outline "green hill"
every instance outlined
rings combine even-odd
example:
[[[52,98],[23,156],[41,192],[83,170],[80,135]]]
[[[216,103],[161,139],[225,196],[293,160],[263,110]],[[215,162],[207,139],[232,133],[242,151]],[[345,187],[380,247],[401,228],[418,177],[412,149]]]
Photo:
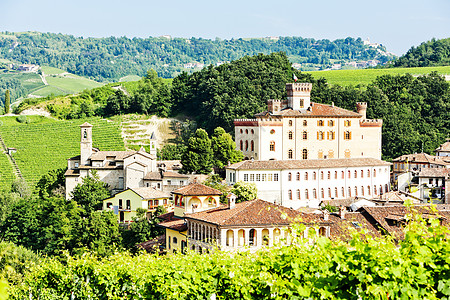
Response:
[[[434,39],[423,43],[417,47],[412,47],[406,54],[399,58],[394,62],[394,66],[399,67],[417,67],[440,66],[446,66],[450,65],[450,37],[445,39],[438,40]]]
[[[337,85],[346,86],[366,85],[374,81],[378,76],[387,75],[400,75],[409,74],[416,76],[430,74],[432,71],[442,75],[450,75],[450,66],[437,66],[435,67],[426,67],[404,68],[369,69],[351,70],[337,70],[319,71],[303,72],[311,75],[316,79],[325,78],[328,83]]]
[[[70,121],[56,120],[39,116],[27,116],[28,121],[23,123],[17,122],[17,117],[1,117],[0,120],[3,124],[0,128],[0,133],[7,147],[12,147],[18,150],[13,155],[26,181],[31,185],[35,184],[39,180],[41,176],[52,170],[59,168],[63,168],[67,166],[67,159],[79,154],[79,125],[87,121],[94,126],[93,132],[94,146],[102,150],[124,150],[124,143],[121,134],[120,123],[99,118],[81,119]],[[3,156],[0,156],[0,165],[1,173],[0,182],[9,182],[12,178]]]

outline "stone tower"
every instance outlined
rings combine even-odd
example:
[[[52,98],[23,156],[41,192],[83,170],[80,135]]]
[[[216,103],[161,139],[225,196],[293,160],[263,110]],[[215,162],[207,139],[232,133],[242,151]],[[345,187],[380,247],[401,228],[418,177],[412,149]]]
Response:
[[[92,128],[94,126],[86,122],[84,124],[80,125],[81,130],[80,151],[80,165],[87,165],[89,157],[91,156],[92,152]]]
[[[288,106],[294,110],[306,111],[310,106],[310,95],[312,87],[312,83],[287,83],[286,86]]]
[[[366,119],[367,103],[365,102],[357,102],[356,105],[356,109],[358,114],[362,115],[364,117],[361,119]]]

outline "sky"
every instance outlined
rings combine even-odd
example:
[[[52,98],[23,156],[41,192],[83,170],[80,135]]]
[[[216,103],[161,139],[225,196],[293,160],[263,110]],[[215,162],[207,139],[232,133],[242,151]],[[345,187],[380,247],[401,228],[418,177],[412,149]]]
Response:
[[[304,38],[325,39],[334,40],[349,37],[366,39],[386,46],[387,50],[399,56],[407,52],[412,46],[416,46],[433,38],[439,39],[450,37],[450,0],[380,0],[376,1],[350,0],[271,1],[237,0],[218,1],[210,0],[175,0],[167,1],[139,0],[0,0],[0,10],[2,14],[0,21],[0,31],[20,32],[33,31],[69,34],[76,36],[91,37],[125,36],[130,38],[169,35],[173,37],[220,39],[263,37],[272,36],[299,36]]]

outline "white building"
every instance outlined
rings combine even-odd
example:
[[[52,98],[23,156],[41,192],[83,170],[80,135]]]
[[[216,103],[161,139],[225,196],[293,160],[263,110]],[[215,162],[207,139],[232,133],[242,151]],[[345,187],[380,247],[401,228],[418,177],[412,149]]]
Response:
[[[318,207],[323,200],[337,200],[357,197],[369,199],[376,198],[390,190],[390,163],[372,158],[355,158],[351,159],[327,159],[305,160],[289,160],[279,161],[275,160],[261,161],[246,160],[226,167],[226,182],[231,185],[238,181],[251,182],[256,184],[258,191],[258,198],[294,209],[307,206],[312,207]]]
[[[381,159],[381,138],[382,120],[374,119],[366,119],[367,103],[356,103],[357,113],[330,105],[310,102],[311,83],[287,83],[286,87],[288,96],[286,100],[268,100],[268,111],[256,114],[254,119],[240,119],[234,120],[235,130],[235,138],[237,149],[241,150],[246,158],[258,160],[294,160],[336,158],[370,158]]]
[[[442,144],[436,149],[435,148],[436,154],[436,156],[441,157],[449,157],[450,159],[450,140],[448,137],[446,141],[446,142]]]

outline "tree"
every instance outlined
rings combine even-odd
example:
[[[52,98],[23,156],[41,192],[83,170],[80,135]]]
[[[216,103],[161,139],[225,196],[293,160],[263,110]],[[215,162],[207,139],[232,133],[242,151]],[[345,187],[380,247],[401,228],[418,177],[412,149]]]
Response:
[[[44,197],[55,196],[60,196],[65,197],[65,178],[64,174],[66,170],[65,168],[59,168],[61,169],[53,170],[49,171],[47,174],[42,176],[38,182],[35,187],[36,191],[42,199]]]
[[[202,129],[197,129],[194,136],[190,137],[186,151],[182,156],[181,162],[183,166],[182,172],[187,173],[191,173],[193,172],[203,174],[209,174],[212,169],[212,160],[213,152],[211,146],[211,142],[206,131]]]
[[[5,114],[11,113],[10,112],[10,92],[11,91],[7,90],[5,92]]]
[[[232,138],[230,134],[225,132],[225,130],[221,127],[214,128],[214,132],[211,138],[213,154],[213,164],[218,167],[221,168],[225,167],[228,163],[228,162],[232,164],[240,161],[244,158],[242,152],[236,149],[236,145]]]
[[[236,195],[237,196],[236,201],[236,203],[240,203],[240,202],[252,200],[257,198],[257,189],[255,184],[253,183],[248,183],[240,181],[239,181],[234,184],[234,185],[230,192]]]
[[[84,209],[84,214],[87,215],[96,210],[101,209],[102,205],[102,201],[110,196],[107,184],[99,180],[94,173],[93,176],[84,177],[82,183],[77,185],[72,192],[73,200]]]
[[[227,203],[227,196],[230,191],[230,186],[217,174],[210,174],[207,178],[203,183],[205,185],[209,186],[222,192],[222,194],[220,197],[220,202],[223,203]]]
[[[177,144],[179,145],[169,144],[165,144],[158,152],[158,158],[161,160],[180,160],[182,156],[186,149],[187,148],[183,145]]]

